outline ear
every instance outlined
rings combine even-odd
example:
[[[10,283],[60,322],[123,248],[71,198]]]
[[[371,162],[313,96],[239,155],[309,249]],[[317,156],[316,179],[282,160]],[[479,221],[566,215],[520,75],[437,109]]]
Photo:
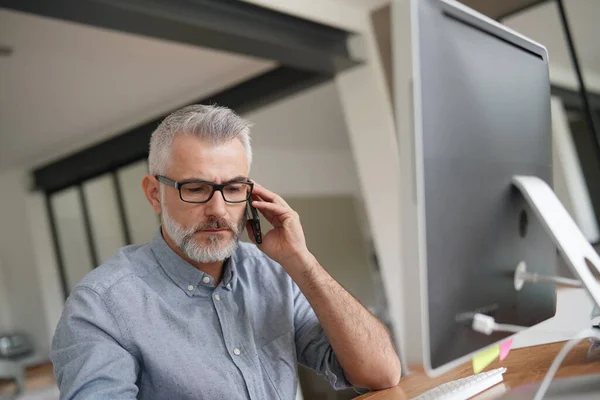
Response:
[[[160,214],[162,210],[160,194],[160,183],[153,175],[148,174],[143,177],[142,183],[142,187],[145,195],[150,204],[156,213]]]

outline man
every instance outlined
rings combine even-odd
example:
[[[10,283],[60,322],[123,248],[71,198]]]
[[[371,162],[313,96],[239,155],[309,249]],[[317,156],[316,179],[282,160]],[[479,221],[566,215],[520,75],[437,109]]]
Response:
[[[381,389],[396,385],[400,377],[400,364],[386,328],[327,273],[307,248],[299,217],[281,197],[248,179],[252,155],[250,146],[249,123],[226,108],[194,105],[175,112],[166,118],[151,136],[148,174],[143,180],[143,190],[154,210],[161,215],[162,227],[151,243],[123,248],[103,265],[90,273],[72,290],[55,333],[50,356],[62,399],[105,399],[293,399],[297,388],[297,362],[324,374],[335,389],[351,387]],[[259,246],[237,243],[246,223],[245,212],[248,201],[274,226]]]

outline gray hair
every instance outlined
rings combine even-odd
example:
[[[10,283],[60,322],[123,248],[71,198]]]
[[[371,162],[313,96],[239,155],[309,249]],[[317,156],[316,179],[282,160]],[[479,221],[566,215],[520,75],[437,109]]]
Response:
[[[171,147],[176,134],[184,134],[194,136],[208,141],[213,144],[221,144],[238,138],[246,152],[249,170],[252,160],[252,152],[250,140],[250,129],[252,124],[239,116],[229,108],[212,105],[190,105],[174,112],[165,118],[152,134],[150,144],[148,161],[150,175],[161,175],[165,173],[169,163]]]

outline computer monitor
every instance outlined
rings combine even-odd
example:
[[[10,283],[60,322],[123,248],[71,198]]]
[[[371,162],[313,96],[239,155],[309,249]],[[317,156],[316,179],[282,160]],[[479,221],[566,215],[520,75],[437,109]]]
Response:
[[[548,57],[544,47],[453,0],[414,0],[412,5],[413,77],[417,228],[423,364],[430,375],[436,375],[470,359],[476,352],[511,335],[507,333],[494,333],[489,336],[474,331],[471,326],[474,313],[492,315],[498,323],[532,326],[554,316],[556,307],[555,286],[547,283],[526,285],[520,290],[515,290],[514,279],[516,265],[525,260],[529,271],[545,275],[555,275],[557,261],[556,246],[532,208],[513,184],[513,177],[518,175],[535,176],[550,184],[552,179],[552,146]]]

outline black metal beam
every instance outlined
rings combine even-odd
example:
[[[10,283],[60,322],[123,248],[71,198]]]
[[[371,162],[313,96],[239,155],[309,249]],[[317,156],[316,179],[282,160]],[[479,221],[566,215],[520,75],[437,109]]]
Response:
[[[58,267],[59,274],[62,292],[65,300],[69,294],[69,290],[64,263],[64,259],[61,248],[59,240],[57,223],[55,214],[51,204],[50,195],[46,193],[45,198],[45,203],[47,214],[49,218],[50,227],[52,236],[52,242],[57,263]]]
[[[77,187],[78,196],[82,212],[85,234],[89,252],[90,260],[92,267],[95,268],[99,266],[100,264],[97,251],[93,234],[91,219],[84,189],[80,183]]]
[[[578,91],[554,85],[551,85],[551,95],[560,97],[562,101],[566,108],[577,109],[584,109],[583,101]],[[595,112],[600,113],[600,93],[590,92],[588,90],[587,95],[592,111],[597,111]]]
[[[591,107],[590,101],[583,77],[576,49],[571,32],[565,8],[562,0],[556,0],[559,10],[559,14],[568,46],[573,66],[575,70],[579,86],[579,92],[582,102],[587,125],[595,140],[597,155],[600,159],[600,134],[599,127]]]
[[[350,55],[347,44],[349,32],[237,0],[55,0],[51,1],[29,0],[0,0],[0,7],[118,31],[241,54],[280,62],[281,64],[310,71],[331,74],[357,64]]]
[[[41,167],[33,171],[34,180],[36,188],[51,193],[119,168],[147,157],[150,135],[166,115],[157,118],[142,124],[120,135],[88,148],[60,160]],[[297,92],[329,80],[334,76],[300,70],[288,67],[280,67],[206,98],[201,99],[192,103],[209,104],[217,104],[231,108],[241,114],[259,108]]]
[[[120,180],[117,171],[113,170],[111,173],[111,178],[113,185],[117,202],[117,207],[119,214],[119,218],[123,235],[124,240],[126,245],[132,245],[132,240],[129,225],[127,218],[127,214],[125,209],[124,198]]]

